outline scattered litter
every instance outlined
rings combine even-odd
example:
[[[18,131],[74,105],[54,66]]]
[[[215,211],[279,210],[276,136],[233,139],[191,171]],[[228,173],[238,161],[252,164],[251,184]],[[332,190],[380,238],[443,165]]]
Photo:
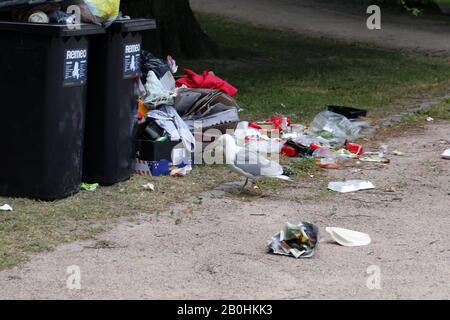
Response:
[[[328,112],[329,111],[340,114],[348,118],[349,119],[356,119],[360,117],[366,117],[367,115],[367,110],[359,109],[351,107],[329,105],[328,107],[327,105]]]
[[[289,117],[283,116],[271,116],[268,121],[273,124],[273,125],[275,129],[279,129],[283,131],[287,131],[288,128],[291,124],[291,120]]]
[[[393,155],[398,156],[404,156],[405,154],[406,153],[396,150],[395,149],[392,153]]]
[[[141,186],[143,187],[143,188],[147,190],[154,191],[155,191],[155,187],[154,184],[150,183],[148,183]]]
[[[171,170],[170,174],[171,176],[180,177],[188,175],[192,170],[192,167],[190,166],[185,166],[180,168],[176,167],[173,167]]]
[[[318,245],[319,244],[320,236],[318,227],[310,223],[303,222],[297,225],[287,223],[285,227],[278,233],[272,237],[268,244],[268,251],[278,255],[292,256],[296,258],[309,258],[313,256]]]
[[[367,245],[371,243],[371,237],[367,234],[351,230],[341,228],[331,227],[327,227],[326,230],[337,243],[343,246],[351,247],[358,246],[363,246]]]
[[[346,150],[354,154],[358,155],[362,155],[364,154],[364,150],[362,146],[358,144],[348,142],[347,140],[345,143]]]
[[[319,165],[321,168],[326,169],[339,169],[340,167],[340,166],[336,159],[324,158],[320,159],[315,159],[315,163]]]
[[[390,163],[390,159],[384,157],[384,153],[382,152],[368,152],[363,155],[363,156],[359,158],[360,161],[365,162],[374,162],[383,163],[387,164]]]
[[[342,193],[346,193],[358,191],[363,190],[374,189],[375,187],[372,182],[368,181],[360,180],[348,180],[350,181],[340,182],[330,182],[328,186],[328,189],[338,192]]]
[[[388,187],[383,191],[388,192],[396,192],[396,188],[394,186],[390,186]]]
[[[193,207],[187,207],[185,210],[186,213],[188,214],[192,214],[194,210]]]
[[[380,153],[383,155],[387,155],[389,152],[389,146],[386,144],[384,144],[380,146]]]
[[[86,183],[82,183],[81,186],[81,190],[88,191],[95,191],[99,186],[99,184],[97,183],[90,184]]]
[[[313,148],[306,146],[302,145],[302,144],[291,139],[288,139],[285,144],[284,153],[288,155],[291,154],[290,156],[298,156],[306,158],[313,156],[313,155],[315,151]]]
[[[13,211],[13,209],[9,204],[5,204],[2,206],[0,206],[0,211]]]
[[[448,160],[450,160],[450,149],[446,149],[442,155],[442,158]]]
[[[434,118],[430,117],[427,117],[426,120],[427,122],[431,122],[434,121]]]

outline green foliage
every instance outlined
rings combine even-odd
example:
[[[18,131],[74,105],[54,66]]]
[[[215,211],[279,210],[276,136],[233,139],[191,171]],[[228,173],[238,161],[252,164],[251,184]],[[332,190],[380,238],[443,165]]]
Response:
[[[318,112],[323,111],[327,104],[341,104],[368,109],[370,117],[381,117],[402,111],[407,107],[417,103],[417,99],[430,97],[443,96],[449,93],[450,81],[450,59],[434,58],[388,50],[370,48],[338,43],[327,40],[310,38],[293,33],[258,28],[236,23],[206,15],[198,15],[201,25],[211,38],[215,40],[225,54],[224,59],[201,61],[183,61],[179,64],[198,71],[209,69],[241,90],[237,96],[238,103],[244,110],[243,119],[266,119],[268,115],[275,113],[289,115],[296,121],[307,124]]]

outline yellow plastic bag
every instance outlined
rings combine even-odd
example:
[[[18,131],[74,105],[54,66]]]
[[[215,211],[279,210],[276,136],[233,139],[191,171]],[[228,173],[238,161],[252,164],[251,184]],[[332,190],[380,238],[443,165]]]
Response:
[[[119,14],[120,6],[120,0],[83,0],[92,14],[104,21],[112,21],[116,19]]]

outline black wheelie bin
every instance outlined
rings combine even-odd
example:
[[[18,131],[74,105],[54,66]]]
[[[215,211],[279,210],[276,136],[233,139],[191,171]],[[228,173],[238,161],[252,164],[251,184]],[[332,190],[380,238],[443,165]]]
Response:
[[[79,191],[82,177],[82,160],[84,124],[88,74],[89,39],[91,35],[104,33],[104,29],[94,25],[82,25],[69,27],[65,25],[39,24],[0,21],[0,196],[25,197],[46,200],[54,200],[69,196]]]
[[[90,183],[97,183],[107,186],[129,179],[133,171],[133,165],[135,157],[135,143],[137,127],[138,94],[136,91],[140,74],[140,60],[142,37],[144,31],[157,28],[155,21],[150,19],[125,19],[116,21],[106,30],[106,34],[96,36],[91,46],[90,63],[89,71],[90,79],[88,90],[83,180]]]

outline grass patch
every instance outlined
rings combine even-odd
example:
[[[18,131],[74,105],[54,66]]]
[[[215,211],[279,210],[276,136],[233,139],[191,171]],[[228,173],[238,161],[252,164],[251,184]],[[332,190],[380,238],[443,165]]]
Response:
[[[293,173],[293,176],[297,178],[303,178],[315,176],[321,169],[320,168],[312,159],[310,159],[304,158],[306,159],[296,160],[289,163],[291,164],[286,165],[285,168]]]
[[[331,196],[335,194],[335,193],[327,188],[327,186],[323,186],[325,187],[320,188],[316,193],[311,195],[307,195],[302,198],[303,201],[313,201],[324,200]]]
[[[14,266],[27,261],[29,254],[50,250],[60,243],[89,239],[107,230],[118,220],[135,216],[137,214],[153,214],[157,220],[161,213],[170,205],[184,200],[193,194],[208,190],[224,182],[238,178],[224,166],[197,166],[191,175],[182,178],[162,177],[151,177],[135,176],[130,180],[111,187],[101,187],[94,192],[82,192],[72,197],[54,202],[43,202],[26,199],[16,199],[0,197],[0,204],[7,203],[13,207],[13,212],[0,212],[0,270]],[[149,182],[153,183],[157,189],[153,192],[144,189],[140,186]],[[181,218],[177,218],[176,223],[181,223]]]
[[[439,103],[425,110],[419,112],[418,114],[425,117],[429,116],[435,119],[446,120],[450,120],[450,99],[444,99]]]
[[[183,61],[180,65],[192,68],[199,72],[205,69],[211,70],[237,87],[240,91],[237,97],[239,103],[244,110],[243,114],[244,118],[264,118],[268,115],[275,113],[290,115],[297,121],[307,123],[328,104],[341,104],[368,109],[370,117],[381,118],[404,110],[419,100],[439,96],[443,96],[450,92],[450,59],[426,57],[389,50],[368,48],[337,43],[330,40],[314,39],[292,33],[253,27],[204,14],[198,14],[198,19],[208,35],[218,43],[225,55],[223,59],[199,61]]]

